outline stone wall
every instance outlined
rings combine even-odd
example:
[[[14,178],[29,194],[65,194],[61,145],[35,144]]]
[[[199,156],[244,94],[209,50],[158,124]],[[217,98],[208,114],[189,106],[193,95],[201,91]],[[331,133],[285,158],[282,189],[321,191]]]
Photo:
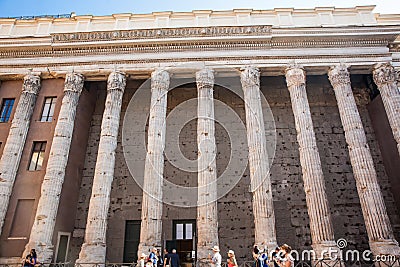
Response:
[[[307,90],[315,132],[323,169],[336,238],[344,238],[349,242],[348,248],[368,249],[368,241],[344,135],[333,90],[326,76],[307,76]],[[276,128],[276,150],[271,172],[271,177],[275,210],[278,244],[287,243],[297,250],[309,249],[311,245],[309,222],[303,186],[296,133],[289,95],[283,75],[276,77],[262,77],[261,81],[262,91],[272,110]],[[239,261],[251,259],[251,249],[254,238],[254,228],[251,199],[249,173],[248,167],[236,186],[227,194],[218,200],[219,232],[221,250],[225,259],[225,252],[229,249],[235,250]],[[107,259],[111,262],[121,262],[123,258],[124,234],[125,220],[140,220],[142,192],[129,171],[123,153],[120,133],[117,151],[115,175],[112,192],[107,235],[108,239]],[[76,258],[82,243],[95,164],[105,97],[105,84],[103,89],[98,91],[98,99],[92,120],[83,175],[74,234],[71,244],[70,261]],[[366,107],[367,101],[364,76],[352,76],[353,87],[381,186],[388,211],[398,241],[400,237],[399,212],[396,208],[384,168],[380,152]],[[196,208],[180,208],[164,204],[163,211],[163,225],[164,239],[172,239],[172,219],[196,219]],[[192,160],[197,157],[196,136],[197,120],[191,120],[182,130],[179,137],[179,146],[185,156]],[[226,129],[217,123],[216,131],[218,175],[229,165],[231,145]],[[165,179],[180,185],[197,186],[197,173],[179,170],[166,160],[164,174]],[[170,113],[177,105],[197,96],[195,84],[187,84],[171,91],[168,96],[168,112]],[[215,87],[215,98],[227,104],[244,120],[244,105],[240,98],[222,87]],[[124,95],[121,120],[123,120],[130,99],[142,81],[129,81]],[[167,123],[166,150],[170,148],[175,140],[167,133],[176,126],[173,121]],[[136,107],[137,112],[144,112],[149,108],[150,96]],[[216,120],[226,115],[216,113]],[[140,177],[143,173],[139,171],[133,175]],[[136,164],[143,169],[144,161]],[[271,123],[266,122],[266,128],[270,127]],[[144,159],[145,155],[138,155]],[[191,107],[196,112],[196,107]],[[238,83],[232,79],[232,83]]]

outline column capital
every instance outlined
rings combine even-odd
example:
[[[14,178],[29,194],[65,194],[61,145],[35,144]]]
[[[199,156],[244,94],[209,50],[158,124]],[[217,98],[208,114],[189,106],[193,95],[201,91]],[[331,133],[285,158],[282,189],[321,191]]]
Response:
[[[260,85],[260,73],[258,68],[254,66],[246,66],[242,68],[241,69],[241,77],[242,87],[245,88],[253,85],[259,87]]]
[[[378,88],[383,85],[386,84],[395,82],[396,78],[396,74],[394,69],[392,65],[389,63],[379,63],[374,66],[373,75],[374,81]]]
[[[328,72],[328,77],[334,89],[338,86],[345,85],[350,85],[351,83],[350,78],[350,74],[348,70],[348,66],[344,64],[339,64],[341,65],[332,66]]]
[[[151,90],[158,89],[166,91],[168,91],[170,82],[170,75],[168,71],[161,69],[157,69],[151,73]]]
[[[107,91],[114,90],[119,90],[124,91],[126,84],[126,75],[124,72],[118,71],[114,71],[109,74],[107,84]]]
[[[293,86],[296,86],[305,85],[306,81],[306,75],[305,71],[302,66],[298,65],[291,65],[287,67],[285,71],[286,81],[287,85],[289,89]]]
[[[24,79],[22,91],[25,92],[37,95],[40,89],[40,85],[41,81],[40,76],[29,74],[25,76],[24,75]]]
[[[208,68],[203,68],[205,69],[202,69],[197,72],[196,73],[196,81],[198,89],[214,87],[214,72],[212,69]]]
[[[82,74],[73,72],[71,72],[66,74],[64,85],[64,92],[70,91],[76,93],[80,94],[83,88],[84,81],[84,77]]]

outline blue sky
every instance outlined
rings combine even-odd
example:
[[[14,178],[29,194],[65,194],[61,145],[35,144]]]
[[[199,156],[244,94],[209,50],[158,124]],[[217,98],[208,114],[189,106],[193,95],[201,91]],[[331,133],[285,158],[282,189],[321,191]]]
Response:
[[[359,5],[377,5],[375,12],[383,13],[400,14],[400,0],[363,0],[359,1],[347,0],[305,0],[301,1],[297,0],[140,0],[62,0],[0,0],[0,17],[29,16],[29,15],[62,14],[67,14],[74,12],[78,15],[83,15],[87,14],[96,15],[106,15],[118,13],[150,13],[154,11],[188,11],[201,9],[228,10],[236,8],[271,9],[275,7],[286,7],[307,8],[319,6],[351,7]]]

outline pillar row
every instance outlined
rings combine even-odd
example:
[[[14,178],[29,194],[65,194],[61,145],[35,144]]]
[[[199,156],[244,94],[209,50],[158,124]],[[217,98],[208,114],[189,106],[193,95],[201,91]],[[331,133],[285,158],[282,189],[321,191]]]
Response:
[[[42,262],[51,262],[53,254],[54,245],[52,243],[53,235],[63,182],[64,182],[66,165],[67,165],[74,126],[77,105],[83,88],[84,80],[83,75],[76,73],[70,73],[66,75],[64,86],[64,94],[60,111],[58,116],[46,169],[46,173],[41,186],[41,194],[39,200],[35,218],[28,243],[25,248],[23,256],[28,255],[30,248],[35,248]]]
[[[120,121],[120,116],[122,99],[126,84],[126,78],[124,73],[118,71],[114,71],[109,75],[107,85],[107,93],[102,120],[100,138],[92,189],[85,232],[84,242],[81,249],[77,263],[104,263],[106,256],[106,239],[107,221],[112,183],[114,175],[115,159],[115,151],[117,147],[117,139]]]
[[[151,100],[149,120],[147,152],[146,157],[143,187],[140,241],[138,251],[139,257],[142,252],[148,254],[152,246],[161,248],[162,244],[162,214],[163,202],[162,204],[163,194],[162,187],[163,183],[164,161],[164,156],[166,125],[167,94],[169,89],[170,77],[168,72],[163,70],[155,70],[151,76]]]
[[[273,201],[267,151],[266,144],[265,128],[260,95],[260,74],[258,69],[254,67],[249,66],[242,69],[241,76],[241,82],[244,95],[247,135],[247,139],[249,151],[249,160],[251,187],[251,191],[253,195],[253,209],[255,229],[255,244],[259,246],[267,246],[269,251],[274,251],[277,244],[276,236],[275,217],[273,205]]]
[[[369,239],[370,248],[374,255],[386,254],[387,255],[400,255],[400,249],[398,244],[394,237],[393,232],[379,185],[373,161],[362,123],[352,91],[349,72],[346,66],[340,65],[331,68],[328,74],[336,96],[341,120],[343,125],[346,141],[349,151],[350,159],[352,166],[365,223]]]
[[[1,234],[12,191],[25,143],[37,97],[41,87],[40,78],[41,77],[29,74],[24,77],[22,92],[17,105],[6,142],[4,148],[0,161],[0,234]]]
[[[210,252],[211,247],[219,244],[218,235],[217,184],[216,153],[214,114],[214,101],[213,97],[214,77],[213,71],[209,69],[204,69],[196,72],[196,79],[198,94],[198,115],[197,134],[198,156],[198,192],[197,223],[198,236],[197,245],[197,255],[199,266],[209,266],[209,261],[207,258]]]
[[[326,192],[324,179],[312,121],[309,104],[306,91],[306,77],[305,72],[300,66],[292,66],[286,69],[286,80],[289,91],[292,104],[292,108],[294,115],[297,134],[297,139],[299,146],[300,161],[302,169],[302,174],[309,218],[312,243],[313,250],[315,251],[318,258],[328,256],[324,253],[330,250],[338,251],[335,241],[330,211]]]

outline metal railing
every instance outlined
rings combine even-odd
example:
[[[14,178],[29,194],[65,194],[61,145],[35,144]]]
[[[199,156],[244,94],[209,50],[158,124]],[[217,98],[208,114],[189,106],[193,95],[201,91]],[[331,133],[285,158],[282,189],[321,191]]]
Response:
[[[324,259],[311,261],[295,261],[295,267],[400,267],[400,258],[396,258],[395,260],[385,261],[371,261],[367,262],[360,260],[349,261]],[[39,263],[34,266],[36,267],[137,267],[137,263],[80,263],[66,262],[64,263]],[[238,267],[253,267],[254,265],[253,261],[246,261],[238,263]],[[8,264],[0,264],[0,267],[23,267],[23,263],[10,263]],[[223,262],[221,267],[227,267],[227,263]],[[268,265],[271,267],[274,266],[272,262]]]

